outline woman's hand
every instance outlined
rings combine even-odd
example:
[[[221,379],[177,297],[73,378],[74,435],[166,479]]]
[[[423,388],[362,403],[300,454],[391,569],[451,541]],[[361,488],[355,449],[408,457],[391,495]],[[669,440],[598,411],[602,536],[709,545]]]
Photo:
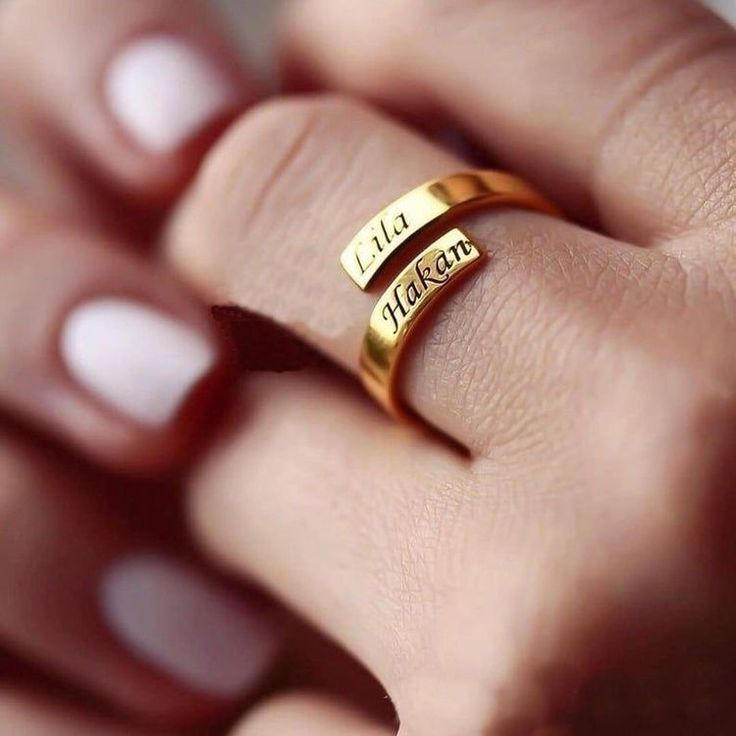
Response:
[[[0,194],[0,580],[0,637],[3,683],[0,693],[0,733],[24,736],[31,734],[123,734],[122,728],[45,701],[51,692],[82,692],[119,713],[125,721],[186,726],[227,713],[245,697],[252,697],[273,665],[279,641],[278,621],[261,597],[233,589],[185,551],[173,481],[213,423],[213,413],[228,370],[225,354],[205,311],[188,292],[158,266],[155,253],[133,252],[157,238],[156,224],[194,172],[207,145],[257,95],[254,85],[205,14],[183,0],[6,0],[0,4],[0,76],[3,110],[21,138],[13,146],[26,188]],[[109,470],[147,479],[127,480]]]
[[[418,414],[471,451],[465,458],[438,440],[388,420],[350,383],[325,375],[250,380],[243,396],[244,421],[219,442],[193,486],[191,513],[202,540],[233,569],[255,576],[347,647],[378,676],[398,708],[402,736],[520,734],[555,725],[581,733],[731,733],[736,727],[734,707],[733,480],[736,469],[736,270],[733,132],[736,115],[736,35],[697,4],[683,0],[420,2],[323,0],[305,4],[291,26],[292,55],[311,62],[311,81],[348,86],[416,114],[429,107],[442,110],[512,168],[522,172],[591,229],[523,211],[489,212],[463,222],[491,259],[432,316],[405,359],[401,394]],[[170,232],[170,260],[210,300],[254,310],[292,329],[351,373],[356,369],[361,338],[376,297],[359,292],[340,269],[339,254],[357,229],[386,203],[425,180],[466,168],[461,160],[354,101],[318,97],[267,103],[244,117],[215,149]],[[317,704],[282,704],[244,725],[245,736],[303,734],[306,712],[316,718],[309,733],[360,733]]]
[[[136,253],[158,237],[156,222],[182,191],[214,136],[255,98],[256,92],[218,31],[195,3],[134,1],[122,4],[65,0],[52,6],[42,0],[9,0],[2,5],[0,20],[0,86],[8,134],[16,133],[11,150],[20,161],[25,192],[4,190],[0,205],[3,268],[0,287],[0,328],[4,337],[0,351],[0,398],[5,408],[43,428],[102,463],[128,471],[152,471],[179,462],[191,448],[191,440],[223,372],[224,356],[204,313],[187,292],[159,269],[150,253]]]

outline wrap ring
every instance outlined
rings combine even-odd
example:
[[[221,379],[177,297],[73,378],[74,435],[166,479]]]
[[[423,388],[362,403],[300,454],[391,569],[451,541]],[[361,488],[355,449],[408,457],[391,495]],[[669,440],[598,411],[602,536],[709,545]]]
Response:
[[[364,386],[380,405],[396,418],[410,419],[414,416],[401,402],[397,389],[400,358],[415,327],[430,312],[433,305],[466,275],[482,264],[487,257],[486,250],[453,224],[458,218],[476,210],[505,207],[527,209],[560,218],[560,212],[524,181],[507,173],[491,171],[470,171],[431,181],[413,190],[391,203],[360,230],[339,257],[343,268],[360,289],[367,291],[391,261],[403,259],[399,272],[380,297],[374,308],[363,340],[359,364],[359,373]]]

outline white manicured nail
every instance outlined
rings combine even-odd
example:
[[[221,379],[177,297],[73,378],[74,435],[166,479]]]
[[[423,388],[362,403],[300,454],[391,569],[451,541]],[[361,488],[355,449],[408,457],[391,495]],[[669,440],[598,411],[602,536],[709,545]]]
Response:
[[[129,135],[142,147],[156,153],[167,153],[175,150],[199,132],[210,122],[232,105],[237,95],[235,87],[202,51],[176,37],[156,36],[136,40],[124,47],[108,68],[105,84],[105,93],[109,109]]]
[[[214,349],[204,337],[183,323],[151,307],[125,299],[103,298],[80,304],[66,317],[60,337],[60,354],[71,376],[81,385],[103,402],[137,422],[154,427],[163,426],[173,418],[198,382],[209,372],[215,360]]]
[[[258,685],[274,661],[278,647],[275,629],[264,617],[264,612],[250,610],[241,599],[215,585],[193,570],[168,559],[153,555],[136,555],[119,560],[104,577],[101,592],[101,605],[104,617],[114,632],[137,655],[181,683],[203,693],[219,697],[234,697]]]

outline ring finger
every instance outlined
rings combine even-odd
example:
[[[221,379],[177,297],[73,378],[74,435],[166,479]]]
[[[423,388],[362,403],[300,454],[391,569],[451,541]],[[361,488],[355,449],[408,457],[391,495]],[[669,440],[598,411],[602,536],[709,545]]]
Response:
[[[342,271],[337,257],[359,226],[396,197],[425,180],[463,169],[462,163],[399,126],[352,102],[328,98],[268,103],[250,115],[215,149],[194,189],[172,226],[170,253],[175,265],[210,301],[235,304],[277,320],[353,372],[356,368],[363,335],[376,296],[359,292]],[[491,252],[492,263],[453,294],[421,340],[421,351],[410,349],[404,357],[402,395],[427,421],[476,452],[516,440],[520,427],[530,437],[529,408],[539,417],[551,415],[555,401],[589,380],[591,360],[605,366],[607,356],[600,353],[602,332],[637,329],[632,291],[645,284],[664,283],[679,291],[687,277],[675,262],[539,214],[495,211],[464,220],[471,234]],[[667,294],[655,291],[646,306],[654,316],[669,309]],[[584,371],[577,374],[573,360],[561,365],[557,356],[572,350],[589,358],[578,362]]]

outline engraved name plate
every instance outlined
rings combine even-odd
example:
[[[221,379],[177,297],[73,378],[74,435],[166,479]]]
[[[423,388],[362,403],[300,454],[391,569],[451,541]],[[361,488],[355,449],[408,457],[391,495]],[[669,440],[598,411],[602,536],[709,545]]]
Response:
[[[512,176],[498,172],[483,171],[456,174],[424,184],[396,200],[372,219],[356,235],[343,252],[340,259],[343,268],[354,282],[364,291],[394,254],[430,227],[464,214],[475,208],[512,206],[533,209],[551,214],[557,212],[523,182]]]
[[[459,229],[453,229],[435,241],[413,260],[384,292],[373,310],[363,346],[361,361],[366,387],[372,391],[384,391],[386,372],[392,372],[407,334],[417,322],[430,304],[465,271],[478,262],[486,254]]]

